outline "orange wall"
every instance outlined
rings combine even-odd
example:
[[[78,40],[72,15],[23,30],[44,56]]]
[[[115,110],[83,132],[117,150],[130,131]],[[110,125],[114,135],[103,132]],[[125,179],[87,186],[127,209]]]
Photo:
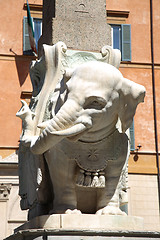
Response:
[[[22,46],[23,40],[23,36],[22,32],[23,28],[23,16],[26,16],[26,10],[24,10],[24,4],[27,1],[21,0],[15,0],[13,1],[7,0],[3,1],[0,1],[0,7],[1,11],[0,18],[1,25],[0,30],[0,113],[0,128],[1,132],[0,137],[0,147],[14,147],[18,146],[18,142],[21,132],[21,120],[15,116],[16,112],[20,109],[21,105],[20,101],[21,91],[32,91],[29,75],[29,67],[32,57],[26,57],[22,55],[23,53]],[[29,4],[42,4],[42,0],[29,0]],[[12,51],[9,50],[12,49]]]
[[[21,130],[21,121],[14,116],[21,106],[20,101],[21,91],[31,91],[32,88],[28,74],[29,72],[29,64],[32,58],[22,56],[22,24],[23,16],[26,16],[26,10],[23,9],[25,0],[14,0],[14,4],[10,4],[10,0],[0,1],[0,10],[1,8],[0,21],[2,22],[0,30],[0,81],[1,85],[0,104],[1,113],[0,118],[1,133],[0,138],[0,146],[17,146]],[[141,151],[154,151],[154,133],[153,110],[151,75],[151,66],[143,64],[151,62],[150,55],[150,28],[149,1],[140,0],[129,1],[131,0],[107,0],[107,10],[129,11],[129,16],[126,22],[131,24],[132,36],[132,63],[142,63],[138,67],[134,64],[129,65],[122,64],[120,69],[124,76],[131,80],[132,80],[145,86],[147,91],[145,101],[145,103],[138,106],[137,112],[135,118],[135,127],[136,147],[139,143],[143,146]],[[159,49],[160,35],[160,7],[157,0],[154,1],[154,41],[156,50],[155,53],[155,60],[159,65],[155,71],[155,75],[157,98],[158,131],[160,130],[160,116],[159,112],[160,106],[159,90],[160,86],[160,53]],[[29,3],[42,4],[42,0],[30,0]],[[13,52],[10,51],[11,48]]]
[[[24,90],[31,91],[31,86],[28,74],[30,61],[31,59],[29,60],[25,58],[21,60],[21,59],[14,61],[15,60],[3,61],[5,60],[0,60],[0,75],[1,89],[0,100],[1,98],[0,105],[1,112],[0,117],[0,124],[1,128],[0,141],[0,146],[17,146],[21,130],[21,121],[15,116],[16,112],[20,109],[21,104],[20,101],[21,91]]]
[[[8,0],[4,0],[6,1],[0,1],[0,7],[1,11],[0,16],[0,21],[1,25],[0,30],[0,54],[8,54],[15,55],[9,50],[11,49],[18,55],[22,54],[22,44],[23,40],[22,39],[23,35],[22,30],[23,21],[23,17],[26,16],[26,10],[23,9],[24,7],[25,0],[16,0],[12,1]],[[35,4],[42,4],[42,0],[29,0],[30,4],[34,3]]]
[[[126,20],[126,23],[131,24],[131,35],[132,57],[132,63],[139,63],[139,65],[133,64],[122,64],[120,69],[123,75],[127,78],[131,80],[141,84],[145,86],[146,90],[146,95],[144,103],[139,105],[135,116],[135,146],[141,143],[142,147],[140,151],[153,152],[155,151],[154,125],[153,114],[152,80],[151,61],[150,27],[150,1],[142,0],[141,1],[137,0],[132,1],[128,0],[120,1],[122,0],[107,0],[106,3],[107,10],[129,11],[129,16]],[[153,6],[153,21],[154,43],[154,49],[155,63],[159,65],[155,67],[156,98],[157,110],[157,116],[158,122],[157,122],[159,142],[160,144],[160,94],[159,96],[160,88],[160,43],[160,5],[158,1],[159,0],[155,0]]]
[[[120,69],[123,75],[129,79],[145,86],[146,90],[146,94],[144,103],[139,104],[136,113],[134,120],[135,118],[135,147],[139,144],[143,145],[142,146],[141,151],[154,151],[154,131],[153,112],[152,97],[151,76],[151,69],[146,69],[138,68],[134,67],[136,68],[122,68]]]
[[[151,62],[150,49],[150,1],[142,0],[133,0],[135,1],[127,0],[106,0],[106,4],[107,10],[129,11],[129,16],[126,23],[127,23],[131,24],[132,36],[132,61],[135,62]],[[160,5],[158,0],[154,0],[153,3],[153,21],[154,43],[154,47],[155,63],[160,63],[160,9]]]
[[[132,61],[135,62],[144,62],[142,63],[150,62],[150,27],[149,23],[150,19],[149,10],[149,1],[143,0],[133,0],[135,1],[125,0],[126,1],[117,0],[111,1],[113,0],[107,0],[107,10],[130,11],[129,12],[129,16],[126,22],[126,23],[131,24],[131,33],[132,53]]]
[[[154,0],[153,3],[153,23],[154,39],[154,49],[155,63],[160,63],[160,4],[158,0]]]

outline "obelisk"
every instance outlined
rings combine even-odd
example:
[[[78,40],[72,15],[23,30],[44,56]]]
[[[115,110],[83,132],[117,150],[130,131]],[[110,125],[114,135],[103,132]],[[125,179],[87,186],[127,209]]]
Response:
[[[61,0],[55,1],[57,0],[43,0],[43,34],[39,43],[39,48],[41,49],[43,43],[51,45],[61,41],[65,43],[69,49],[83,50],[92,51],[98,51],[105,45],[111,45],[111,27],[107,24],[106,11],[106,0],[93,0],[95,1],[87,0],[77,0],[71,1]]]

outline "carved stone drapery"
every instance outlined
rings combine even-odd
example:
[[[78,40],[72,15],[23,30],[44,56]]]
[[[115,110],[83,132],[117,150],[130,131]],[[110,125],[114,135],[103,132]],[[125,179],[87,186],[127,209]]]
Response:
[[[5,184],[1,183],[0,186],[0,201],[7,201],[9,199],[9,195],[11,190],[11,184]]]

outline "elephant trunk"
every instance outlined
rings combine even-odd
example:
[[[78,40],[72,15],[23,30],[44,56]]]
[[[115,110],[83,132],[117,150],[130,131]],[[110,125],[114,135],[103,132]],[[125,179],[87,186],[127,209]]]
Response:
[[[40,127],[45,126],[45,127],[39,137],[33,139],[31,143],[31,151],[35,154],[42,154],[58,143],[66,137],[71,137],[80,134],[80,135],[93,125],[92,124],[90,117],[85,116],[81,116],[79,117],[80,112],[83,108],[75,101],[71,99],[66,101],[57,114],[50,120],[46,122],[46,126],[45,125],[45,123],[40,124],[39,127]]]

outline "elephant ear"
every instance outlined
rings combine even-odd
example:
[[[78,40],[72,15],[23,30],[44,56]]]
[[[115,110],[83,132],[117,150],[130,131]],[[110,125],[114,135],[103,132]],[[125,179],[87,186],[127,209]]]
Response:
[[[137,106],[140,102],[144,102],[145,92],[145,88],[141,85],[135,83],[125,78],[123,78],[121,87],[120,92],[120,100],[119,117],[121,121],[122,131],[123,132],[124,132],[130,127],[133,120],[133,118],[135,114]]]
[[[66,68],[65,71],[64,75],[65,81],[66,82],[71,78],[75,70],[75,68]]]

